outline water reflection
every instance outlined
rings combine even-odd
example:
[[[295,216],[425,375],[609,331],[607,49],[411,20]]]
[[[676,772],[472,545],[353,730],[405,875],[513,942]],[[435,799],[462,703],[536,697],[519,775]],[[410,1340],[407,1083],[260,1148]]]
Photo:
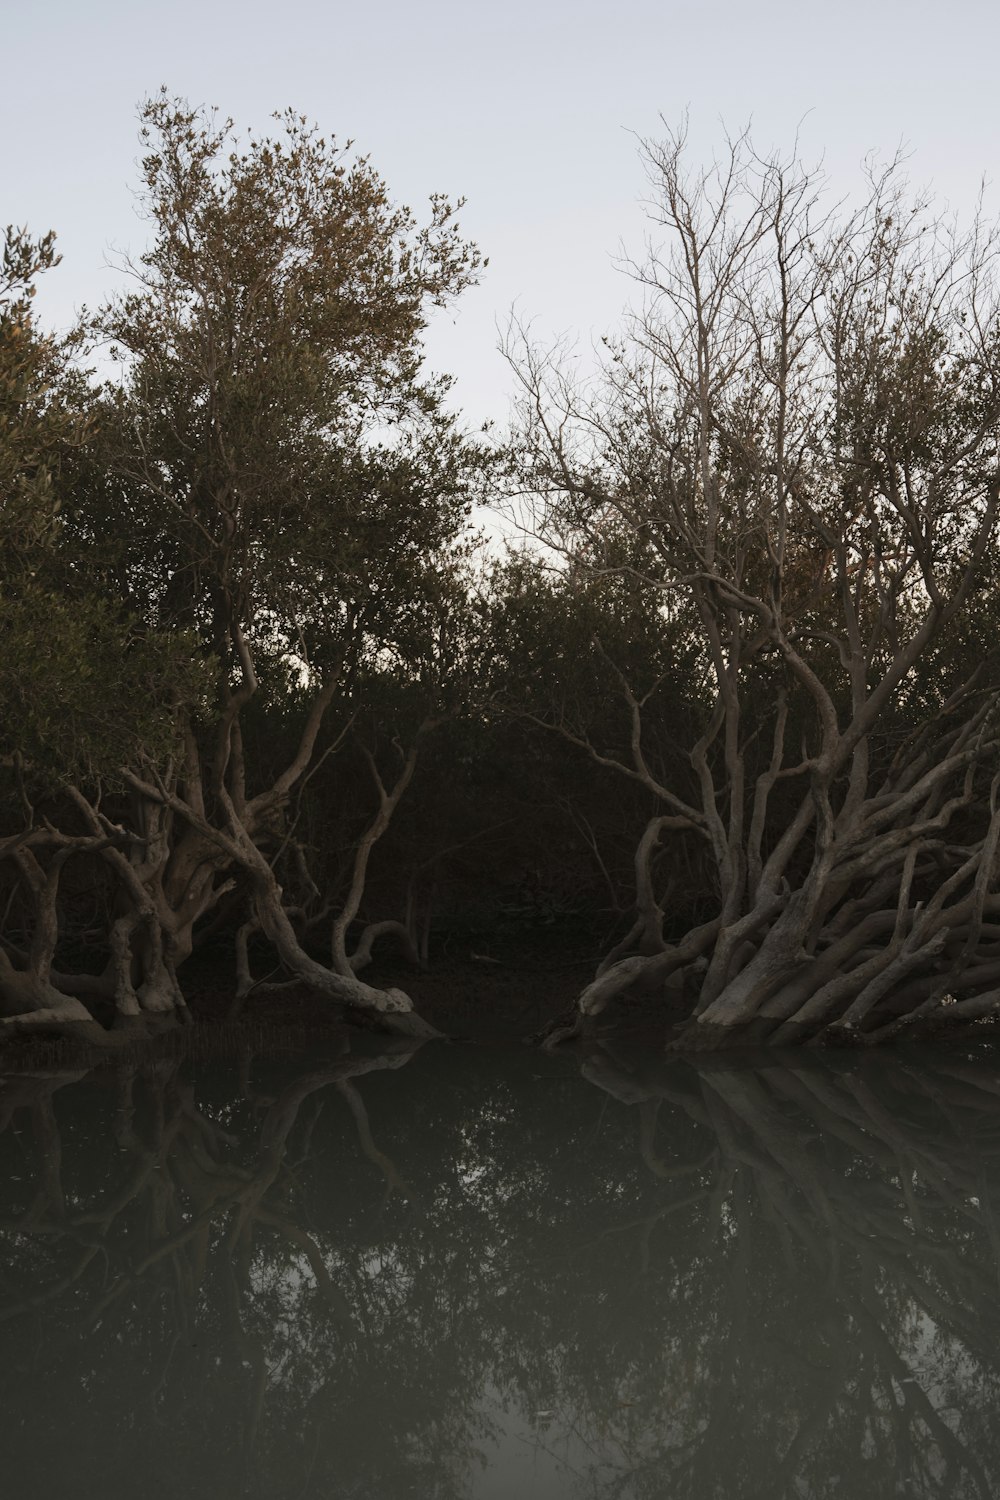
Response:
[[[303,1067],[270,1063],[215,1070],[165,1063],[124,1072],[35,1074],[4,1079],[0,1088],[0,1382],[7,1491],[30,1498],[75,1493],[162,1497],[636,1497],[989,1497],[1000,1491],[1000,1219],[1000,1076],[988,1055],[696,1066],[677,1060],[655,1066],[599,1049],[574,1057],[404,1046]]]

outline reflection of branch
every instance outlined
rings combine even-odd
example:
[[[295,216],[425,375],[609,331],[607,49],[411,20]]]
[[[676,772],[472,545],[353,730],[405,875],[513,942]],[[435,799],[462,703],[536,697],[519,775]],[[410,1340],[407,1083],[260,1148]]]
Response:
[[[858,1302],[857,1309],[859,1321],[884,1360],[902,1394],[904,1406],[910,1407],[937,1443],[944,1456],[970,1475],[982,1500],[992,1500],[993,1490],[979,1463],[939,1414],[923,1388],[885,1333],[880,1321],[863,1302]]]
[[[287,1088],[272,1105],[262,1127],[261,1145],[268,1148],[286,1140],[298,1116],[298,1112],[305,1098],[322,1088],[374,1071],[401,1068],[409,1062],[419,1048],[420,1040],[412,1038],[400,1038],[388,1043],[381,1051],[365,1056],[354,1056],[349,1053],[349,1044],[345,1039],[342,1043],[342,1057],[336,1062],[321,1070],[305,1075]]]
[[[81,1136],[67,1136],[66,1215],[11,1225],[28,1247],[8,1317],[25,1314],[19,1337],[30,1338],[34,1307],[54,1300],[68,1332],[99,1327],[81,1346],[87,1359],[141,1337],[143,1383],[136,1404],[169,1429],[173,1397],[192,1399],[191,1362],[209,1323],[236,1435],[233,1494],[247,1474],[270,1489],[285,1440],[316,1441],[316,1486],[330,1485],[334,1464],[354,1461],[348,1426],[360,1401],[379,1402],[393,1459],[402,1444],[422,1491],[432,1462],[457,1486],[491,1397],[552,1405],[587,1494],[720,1494],[747,1447],[747,1463],[730,1489],[743,1500],[816,1493],[861,1432],[874,1451],[872,1472],[892,1469],[936,1495],[946,1466],[954,1492],[982,1497],[996,1457],[986,1430],[1000,1344],[988,1193],[1000,1127],[991,1092],[953,1074],[960,1061],[929,1067],[916,1099],[903,1065],[880,1059],[877,1078],[856,1060],[690,1065],[590,1050],[586,1077],[599,1088],[605,1128],[588,1141],[589,1111],[555,1108],[556,1150],[539,1141],[525,1093],[503,1081],[481,1109],[468,1110],[464,1090],[421,1097],[446,1151],[445,1178],[416,1219],[397,1201],[376,1237],[357,1216],[357,1174],[378,1192],[413,1196],[393,1158],[398,1131],[384,1140],[365,1072],[408,1065],[410,1047],[368,1057],[341,1055],[279,1085],[274,1100],[237,1094],[220,1109],[198,1104],[175,1067],[125,1076],[108,1100],[107,1123],[126,1150],[112,1156],[117,1176],[82,1203],[68,1174]],[[333,1173],[294,1172],[319,1108],[337,1092],[352,1118],[323,1120],[347,1141]],[[435,1389],[441,1340],[453,1339],[461,1393]],[[960,1393],[944,1378],[911,1389],[923,1363],[941,1358]],[[945,1405],[970,1396],[974,1423],[957,1426]],[[328,1220],[309,1221],[305,1189],[315,1182]],[[447,1169],[452,1128],[470,1172]],[[378,1476],[366,1472],[356,1491],[382,1494]]]
[[[100,1251],[100,1245],[92,1245],[86,1251],[74,1268],[63,1277],[51,1284],[43,1291],[0,1309],[0,1322],[7,1321],[16,1317],[25,1312],[36,1310],[50,1302],[55,1300],[79,1280],[90,1263]]]
[[[582,1242],[578,1248],[583,1251],[601,1243],[609,1238],[639,1230],[640,1236],[642,1269],[644,1273],[649,1269],[649,1242],[653,1228],[671,1214],[707,1200],[711,1196],[709,1188],[702,1188],[681,1199],[670,1202],[646,1216],[607,1227],[591,1240]],[[689,1171],[697,1170],[692,1166]]]
[[[272,1209],[258,1207],[256,1217],[259,1222],[275,1229],[287,1240],[302,1250],[309,1262],[319,1289],[337,1316],[347,1325],[353,1326],[354,1319],[350,1304],[345,1295],[334,1283],[320,1249],[312,1235]]]
[[[993,1250],[1000,1239],[988,1210],[977,1152],[982,1150],[984,1114],[961,1063],[920,1070],[921,1095],[938,1103],[939,1119],[914,1129],[886,1097],[893,1083],[904,1096],[915,1092],[904,1065],[883,1064],[876,1093],[863,1070],[822,1065],[715,1066],[689,1071],[699,1091],[688,1099],[677,1087],[677,1067],[635,1071],[604,1050],[583,1060],[583,1075],[639,1114],[642,1157],[652,1157],[658,1100],[671,1097],[694,1118],[711,1125],[721,1152],[719,1210],[726,1204],[728,1234],[734,1233],[736,1258],[745,1256],[762,1212],[783,1244],[791,1276],[800,1274],[802,1255],[826,1283],[826,1295],[854,1327],[864,1327],[872,1357],[872,1380],[889,1391],[885,1415],[898,1425],[896,1459],[910,1447],[931,1475],[931,1461],[914,1439],[913,1424],[918,1421],[948,1465],[967,1474],[984,1500],[991,1490],[984,1468],[915,1380],[883,1324],[889,1316],[897,1323],[899,1296],[932,1326],[958,1339],[969,1357],[991,1370],[996,1360],[997,1325],[984,1311],[996,1305]],[[796,1483],[805,1456],[846,1394],[846,1354],[823,1382],[817,1401],[802,1417],[781,1461],[780,1474],[768,1474],[767,1497]],[[646,1236],[661,1214],[621,1223],[600,1237],[642,1228]],[[968,1254],[963,1229],[985,1238],[986,1264]],[[960,1149],[950,1152],[940,1133],[942,1117]],[[995,1081],[987,1069],[982,1088],[992,1098]],[[905,1399],[901,1408],[893,1393],[898,1387]],[[736,1282],[745,1286],[748,1262]],[[960,1085],[948,1074],[958,1069]]]
[[[345,1079],[337,1083],[338,1090],[347,1103],[355,1120],[360,1145],[365,1156],[376,1165],[385,1178],[388,1193],[397,1192],[410,1204],[416,1201],[414,1192],[407,1184],[392,1161],[376,1144],[372,1134],[367,1110],[359,1093],[352,1083]]]
[[[410,1039],[365,1056],[343,1055],[336,1063],[297,1080],[273,1102],[262,1126],[258,1164],[250,1171],[224,1159],[240,1140],[197,1107],[191,1087],[155,1070],[145,1076],[154,1093],[153,1146],[146,1146],[135,1131],[134,1073],[125,1072],[120,1088],[115,1130],[119,1142],[137,1160],[124,1183],[99,1204],[65,1215],[57,1180],[62,1144],[50,1101],[53,1090],[84,1075],[80,1073],[10,1079],[1,1094],[6,1123],[19,1108],[32,1111],[44,1187],[27,1213],[5,1227],[14,1233],[83,1242],[84,1252],[72,1269],[43,1290],[0,1310],[0,1320],[9,1319],[57,1299],[82,1277],[93,1258],[104,1251],[111,1230],[129,1207],[147,1195],[154,1241],[104,1291],[83,1317],[82,1328],[95,1328],[111,1307],[149,1275],[170,1264],[179,1298],[191,1297],[204,1276],[211,1227],[231,1217],[227,1237],[230,1265],[249,1245],[255,1223],[266,1225],[304,1253],[327,1303],[345,1323],[353,1321],[349,1302],[333,1283],[315,1239],[265,1201],[283,1168],[285,1144],[305,1098],[330,1085],[343,1091],[355,1117],[363,1150],[381,1169],[392,1187],[411,1199],[413,1195],[392,1163],[374,1144],[364,1105],[349,1080],[371,1071],[404,1066],[418,1049]],[[181,1207],[180,1193],[193,1203],[193,1213]],[[170,1107],[165,1110],[166,1088],[170,1088]]]

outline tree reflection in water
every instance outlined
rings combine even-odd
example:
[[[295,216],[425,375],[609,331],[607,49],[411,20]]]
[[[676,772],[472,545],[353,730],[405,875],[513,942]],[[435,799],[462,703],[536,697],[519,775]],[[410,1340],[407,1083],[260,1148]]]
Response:
[[[2,1080],[0,1104],[4,1454],[8,1492],[29,1498],[85,1491],[103,1496],[432,1497],[779,1497],[991,1496],[1000,1490],[1000,1257],[1000,1083],[990,1057],[953,1052],[926,1057],[647,1063],[595,1049],[576,1057],[435,1048],[342,1055],[305,1071],[287,1062],[192,1072],[176,1061],[120,1072],[19,1075]]]

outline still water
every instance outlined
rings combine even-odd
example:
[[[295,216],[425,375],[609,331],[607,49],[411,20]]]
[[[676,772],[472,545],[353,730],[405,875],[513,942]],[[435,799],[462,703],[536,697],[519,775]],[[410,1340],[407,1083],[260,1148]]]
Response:
[[[172,1061],[115,1071],[21,1075],[0,1080],[0,1465],[3,1493],[26,1500],[259,1497],[263,1500],[535,1500],[751,1500],[1000,1495],[1000,1056],[977,1050],[862,1058],[750,1058],[726,1065],[644,1059],[605,1050],[563,1055],[439,1045],[417,1050],[210,1065]]]

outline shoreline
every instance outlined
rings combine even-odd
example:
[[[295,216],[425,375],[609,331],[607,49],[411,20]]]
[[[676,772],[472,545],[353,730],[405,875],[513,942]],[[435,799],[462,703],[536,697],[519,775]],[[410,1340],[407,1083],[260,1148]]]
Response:
[[[134,1065],[163,1056],[234,1060],[244,1054],[303,1057],[340,1048],[353,1038],[384,1038],[404,1045],[407,1039],[382,1028],[369,1012],[346,1011],[301,983],[271,991],[263,984],[249,993],[234,1017],[234,986],[214,980],[210,964],[192,977],[188,995],[190,1023],[132,1033],[107,1031],[104,1045],[66,1033],[18,1033],[0,1041],[0,1074],[55,1068]],[[592,970],[591,960],[519,965],[493,959],[456,962],[418,973],[400,966],[378,965],[370,977],[381,986],[396,985],[410,993],[417,1014],[442,1034],[438,1040],[451,1044],[540,1046],[544,1031],[564,1019]],[[768,1047],[750,1035],[709,1050],[670,1045],[686,1018],[683,1006],[664,1004],[661,997],[637,993],[621,997],[575,1045],[611,1044],[641,1047],[662,1056],[737,1059],[753,1053],[778,1061],[820,1050],[891,1054],[910,1046],[992,1039],[998,1029],[997,1017],[955,1025],[944,1016],[880,1046],[866,1046],[861,1037],[820,1048],[800,1045]]]

